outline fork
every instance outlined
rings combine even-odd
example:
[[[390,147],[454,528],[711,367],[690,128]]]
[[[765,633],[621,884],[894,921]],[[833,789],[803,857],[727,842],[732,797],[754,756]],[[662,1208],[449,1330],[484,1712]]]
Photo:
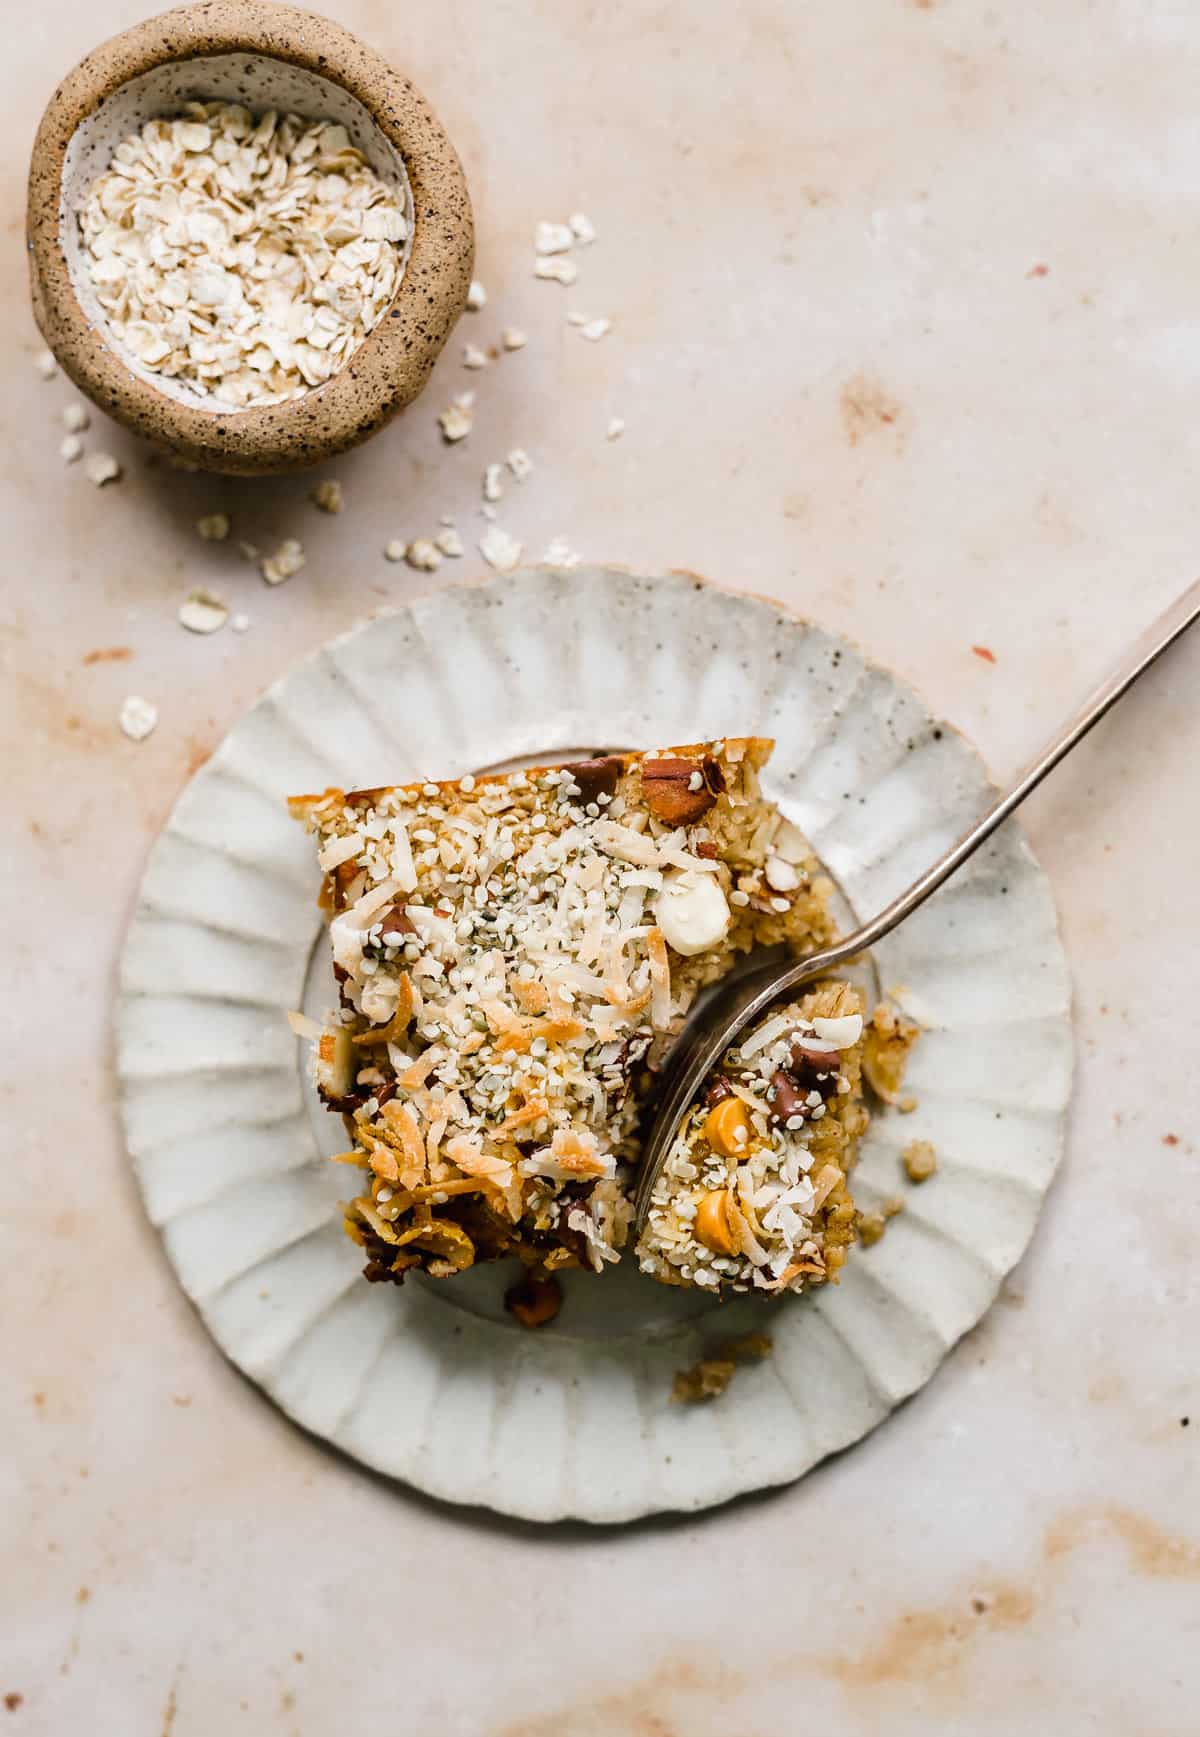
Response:
[[[714,990],[701,1002],[666,1056],[660,1076],[653,1119],[644,1145],[635,1204],[634,1237],[641,1233],[655,1183],[682,1121],[705,1078],[742,1032],[776,1002],[832,972],[874,946],[913,913],[962,866],[1173,642],[1200,617],[1200,580],[1196,580],[1150,625],[1104,682],[1095,689],[1015,781],[949,850],[877,915],[832,946],[781,966],[778,962],[751,970]]]

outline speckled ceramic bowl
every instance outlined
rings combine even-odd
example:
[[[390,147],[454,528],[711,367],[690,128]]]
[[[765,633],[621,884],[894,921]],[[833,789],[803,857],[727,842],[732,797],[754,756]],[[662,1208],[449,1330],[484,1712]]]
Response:
[[[449,139],[415,86],[347,31],[328,19],[269,0],[206,0],[141,23],[97,48],[70,73],[52,97],[38,130],[31,161],[27,221],[34,311],[42,334],[66,373],[100,408],[134,431],[203,468],[238,474],[281,472],[316,464],[366,438],[418,395],[464,306],[473,266],[473,222],[463,171]],[[392,306],[332,379],[291,401],[247,410],[215,409],[187,387],[155,375],[122,350],[99,307],[81,257],[75,215],[91,181],[106,169],[119,140],[149,119],[197,98],[234,100],[256,110],[273,107],[340,121],[380,176],[402,190],[413,218],[406,267]]]

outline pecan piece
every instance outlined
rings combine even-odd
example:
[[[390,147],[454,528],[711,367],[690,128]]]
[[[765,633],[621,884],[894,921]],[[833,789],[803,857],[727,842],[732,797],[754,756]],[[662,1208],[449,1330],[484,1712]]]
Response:
[[[664,758],[644,760],[642,767],[642,788],[648,806],[653,814],[666,825],[676,827],[696,822],[713,807],[716,797],[705,778],[706,767],[698,762],[681,758]]]
[[[597,802],[601,795],[613,797],[623,769],[623,762],[620,756],[603,756],[569,764],[560,769],[570,774],[580,793],[576,800],[583,806]]]
[[[540,1278],[528,1274],[505,1292],[504,1306],[523,1327],[532,1329],[546,1325],[556,1317],[562,1305],[562,1291],[555,1276]]]
[[[400,943],[405,936],[416,933],[415,925],[408,918],[402,905],[395,904],[385,909],[375,921],[380,927],[381,939],[394,945]]]

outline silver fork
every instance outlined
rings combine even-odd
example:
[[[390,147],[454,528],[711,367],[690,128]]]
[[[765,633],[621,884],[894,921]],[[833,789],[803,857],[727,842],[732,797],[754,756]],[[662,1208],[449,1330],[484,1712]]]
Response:
[[[781,966],[778,962],[749,972],[706,996],[668,1053],[658,1084],[656,1110],[644,1147],[635,1207],[635,1238],[642,1230],[652,1191],[681,1122],[706,1076],[743,1030],[780,999],[833,972],[886,937],[959,869],[1164,651],[1200,617],[1200,580],[1194,582],[1139,638],[1111,675],[1094,691],[1001,797],[938,861],[872,919],[833,946]]]

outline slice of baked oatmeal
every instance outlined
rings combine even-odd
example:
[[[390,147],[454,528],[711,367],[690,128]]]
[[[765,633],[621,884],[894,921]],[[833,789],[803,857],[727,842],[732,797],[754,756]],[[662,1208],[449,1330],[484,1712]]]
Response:
[[[515,1252],[538,1273],[583,1263],[597,1271],[616,1258],[628,1235],[635,1120],[647,1065],[678,1027],[697,993],[750,947],[784,942],[808,951],[830,939],[829,890],[800,834],[760,792],[758,773],[773,745],[764,739],[728,739],[650,753],[611,754],[527,772],[292,799],[292,811],[316,833],[340,1004],[316,1042],[314,1069],[322,1098],[345,1117],[354,1147],[342,1159],[363,1168],[363,1185],[346,1210],[346,1230],[366,1250],[368,1278],[400,1280],[414,1266],[444,1277],[481,1260]]]
[[[799,1291],[835,1278],[855,1237],[856,1211],[847,1183],[869,1115],[862,1098],[865,1027],[861,999],[850,985],[831,981],[817,986],[799,1001],[770,1012],[729,1051],[684,1120],[656,1183],[637,1251],[642,1270],[669,1284],[693,1284],[713,1291]]]

